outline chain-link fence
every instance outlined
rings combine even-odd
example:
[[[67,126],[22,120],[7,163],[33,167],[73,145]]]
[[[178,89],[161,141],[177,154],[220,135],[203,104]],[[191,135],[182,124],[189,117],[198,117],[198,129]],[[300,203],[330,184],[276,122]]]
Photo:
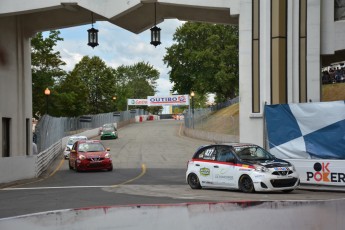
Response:
[[[37,144],[38,152],[43,151],[51,146],[59,140],[66,136],[72,135],[81,132],[85,130],[92,129],[99,127],[106,123],[117,123],[119,127],[124,123],[129,122],[135,118],[135,116],[143,115],[147,115],[147,112],[142,109],[135,109],[135,110],[94,115],[86,115],[78,117],[62,117],[58,118],[45,115],[41,118],[36,126],[34,136],[34,140]]]
[[[238,124],[239,120],[238,116],[233,116],[229,114],[215,115],[214,116],[213,112],[229,106],[239,102],[239,97],[233,99],[226,102],[217,104],[208,108],[200,108],[194,109],[194,114],[192,109],[184,114],[185,122],[185,127],[195,129],[207,131],[212,132],[217,132],[221,133],[234,135],[238,135]]]

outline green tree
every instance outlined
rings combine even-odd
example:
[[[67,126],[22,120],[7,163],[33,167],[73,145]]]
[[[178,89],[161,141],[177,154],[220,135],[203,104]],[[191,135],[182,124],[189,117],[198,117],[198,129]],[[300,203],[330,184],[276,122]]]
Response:
[[[107,66],[103,60],[96,56],[92,57],[84,56],[80,62],[76,64],[74,68],[61,85],[60,89],[61,93],[65,93],[65,97],[70,99],[70,103],[74,106],[70,108],[78,108],[79,111],[75,111],[74,114],[78,115],[83,114],[93,114],[104,113],[114,111],[114,105],[113,98],[116,94],[116,77],[113,69]]]
[[[140,62],[130,66],[126,66],[122,65],[116,69],[116,72],[119,91],[118,92],[118,100],[117,104],[123,111],[127,105],[127,99],[133,98],[137,98],[139,99],[143,98],[147,98],[147,96],[152,96],[156,93],[157,81],[159,78],[159,71],[155,69],[147,63]],[[150,112],[157,113],[161,107],[157,108],[144,106],[137,106],[136,108],[146,109]]]
[[[171,68],[170,75],[170,81],[174,83],[173,90],[181,94],[188,94],[193,90],[202,98],[209,93],[215,93],[217,102],[224,101],[235,96],[238,91],[238,30],[237,26],[223,25],[217,25],[202,23],[187,22],[176,30],[173,39],[176,43],[167,49],[167,52],[163,59],[164,63]]]
[[[44,94],[44,90],[48,87],[53,91],[56,82],[58,82],[61,77],[65,76],[66,72],[60,68],[65,64],[61,59],[60,53],[54,50],[55,45],[56,47],[57,42],[63,40],[60,36],[60,31],[54,30],[50,31],[48,37],[44,38],[44,37],[42,32],[37,33],[31,40],[32,77],[33,117],[38,118],[43,115],[46,111],[46,97]],[[49,99],[51,100],[52,94]]]
[[[76,117],[87,113],[87,111],[90,111],[89,104],[87,103],[88,99],[88,90],[86,85],[79,76],[75,73],[69,73],[66,78],[62,80],[56,88],[57,92],[55,97],[56,99],[54,105],[55,105],[54,110],[54,116],[72,117]]]

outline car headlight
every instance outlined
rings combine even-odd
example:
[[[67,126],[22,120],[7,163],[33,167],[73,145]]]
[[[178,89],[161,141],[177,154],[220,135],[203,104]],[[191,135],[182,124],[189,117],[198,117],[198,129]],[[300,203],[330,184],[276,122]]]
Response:
[[[105,156],[105,158],[110,158],[111,157],[110,153],[106,153]]]
[[[115,135],[116,134],[114,131],[111,133]]]
[[[102,130],[101,135],[103,135],[103,131]]]
[[[254,165],[255,171],[262,172],[268,172],[269,170],[269,169],[263,166],[259,165]]]
[[[296,171],[296,169],[294,165],[291,165],[292,171]]]
[[[79,155],[79,159],[82,160],[86,159],[87,158],[83,155]]]

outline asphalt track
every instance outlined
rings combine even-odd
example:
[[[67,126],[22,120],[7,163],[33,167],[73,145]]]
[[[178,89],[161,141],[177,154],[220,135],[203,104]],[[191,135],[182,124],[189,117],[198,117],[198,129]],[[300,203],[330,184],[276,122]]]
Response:
[[[205,202],[250,201],[285,201],[324,200],[345,199],[345,193],[340,191],[323,191],[304,189],[298,189],[289,194],[279,192],[246,194],[235,190],[204,189],[200,190],[192,190],[185,182],[186,165],[196,148],[210,142],[184,137],[181,133],[181,121],[169,120],[162,120],[131,124],[119,130],[119,139],[103,141],[104,145],[110,148],[114,165],[114,171],[110,172],[99,171],[78,173],[68,169],[68,163],[62,157],[58,158],[46,173],[38,180],[22,181],[14,185],[10,185],[0,189],[0,218],[61,209],[122,205],[186,203]]]

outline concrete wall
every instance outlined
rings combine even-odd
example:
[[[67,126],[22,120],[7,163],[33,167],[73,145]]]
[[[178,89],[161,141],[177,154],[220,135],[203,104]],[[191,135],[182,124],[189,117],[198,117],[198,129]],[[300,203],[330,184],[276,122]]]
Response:
[[[145,230],[160,229],[173,230],[177,229],[184,230],[207,230],[211,229],[224,230],[233,229],[242,230],[255,229],[259,230],[278,229],[286,230],[297,229],[309,230],[322,229],[343,230],[345,225],[345,219],[343,218],[345,211],[345,200],[333,200],[331,201],[282,201],[264,202],[258,201],[214,203],[177,204],[173,205],[137,205],[117,207],[104,207],[61,210],[9,218],[0,219],[0,229],[5,230],[20,229],[51,230],[98,229],[110,229]]]
[[[210,132],[194,129],[184,127],[183,130],[184,135],[185,135],[192,138],[204,140],[217,143],[228,143],[239,142],[239,137],[234,135],[230,135],[212,132]]]
[[[32,154],[32,135],[29,131],[27,137],[26,124],[28,119],[29,127],[31,130],[32,98],[31,71],[30,46],[30,39],[24,35],[24,31],[22,27],[21,16],[12,16],[10,17],[0,17],[0,27],[2,31],[0,38],[0,51],[4,60],[0,64],[0,132],[0,137],[2,137],[2,119],[6,118],[10,119],[10,156],[24,156]],[[3,147],[3,138],[0,138],[0,146]],[[1,154],[2,156],[2,148],[0,148]],[[28,140],[28,148],[26,144]]]

